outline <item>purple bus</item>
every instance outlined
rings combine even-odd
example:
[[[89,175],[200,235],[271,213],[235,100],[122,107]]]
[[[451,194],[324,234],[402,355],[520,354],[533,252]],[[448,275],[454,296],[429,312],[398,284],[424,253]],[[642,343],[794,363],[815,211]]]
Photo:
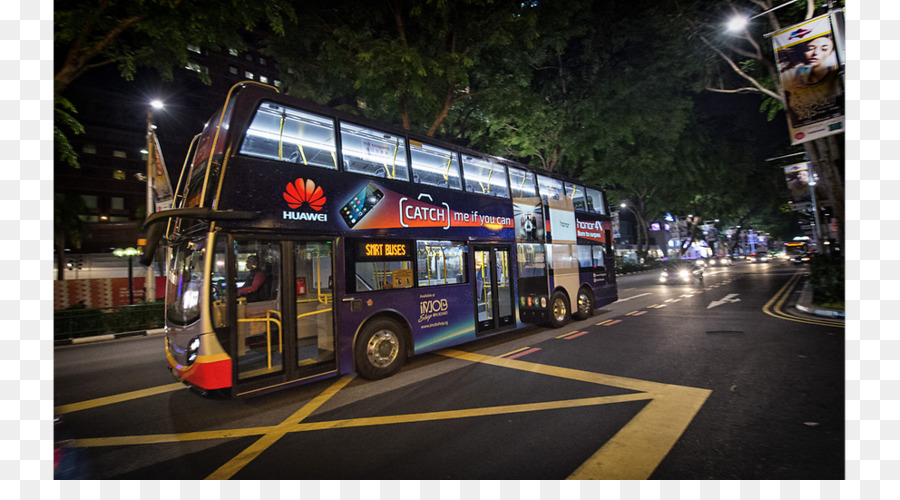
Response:
[[[397,371],[408,357],[535,324],[559,327],[617,299],[610,221],[604,191],[580,182],[285,96],[268,86],[246,82],[234,86],[221,109],[198,136],[178,182],[173,208],[155,213],[147,219],[148,242],[143,261],[149,264],[160,241],[167,245],[166,352],[169,368],[176,378],[203,391],[220,390],[233,397],[257,394],[353,371],[371,380],[386,377]]]

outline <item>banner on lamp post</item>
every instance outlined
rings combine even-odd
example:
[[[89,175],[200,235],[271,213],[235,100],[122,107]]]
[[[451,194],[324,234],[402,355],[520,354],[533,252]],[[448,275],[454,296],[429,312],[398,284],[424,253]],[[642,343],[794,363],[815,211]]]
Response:
[[[812,208],[810,189],[809,167],[807,161],[784,167],[786,181],[791,193],[792,201],[792,210],[798,211]]]
[[[772,38],[782,86],[786,100],[788,123],[792,144],[797,144],[844,132],[845,112],[843,83],[830,16],[824,15],[774,33]]]
[[[166,210],[172,208],[173,198],[173,191],[168,173],[162,153],[158,138],[155,133],[152,135],[154,148],[153,155],[153,181],[152,185],[155,196],[155,212]]]

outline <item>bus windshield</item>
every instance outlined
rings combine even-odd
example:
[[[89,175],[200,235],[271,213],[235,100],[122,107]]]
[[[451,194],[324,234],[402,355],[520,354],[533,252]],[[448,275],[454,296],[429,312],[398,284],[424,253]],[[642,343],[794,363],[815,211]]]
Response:
[[[200,313],[201,293],[203,281],[203,265],[205,254],[204,239],[193,241],[186,241],[182,244],[173,248],[171,254],[171,258],[167,275],[166,310],[168,322],[178,325],[188,325],[200,319]]]

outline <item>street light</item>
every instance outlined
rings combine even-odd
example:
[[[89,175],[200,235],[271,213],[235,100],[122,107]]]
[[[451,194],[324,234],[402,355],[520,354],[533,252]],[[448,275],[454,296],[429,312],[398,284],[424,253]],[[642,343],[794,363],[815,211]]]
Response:
[[[799,0],[791,0],[787,2],[750,17],[743,15],[737,15],[730,20],[727,26],[729,31],[734,32],[743,30],[748,24],[752,20],[774,11],[783,7],[797,2]]]
[[[132,247],[129,247],[124,249],[120,248],[116,248],[113,253],[116,257],[123,258],[128,257],[128,272],[129,294],[130,305],[134,305],[133,278],[133,256],[141,254],[138,250]]]
[[[146,214],[148,218],[155,210],[153,199],[154,159],[155,148],[154,141],[154,131],[156,127],[153,123],[152,119],[154,110],[160,110],[164,108],[164,103],[160,100],[156,99],[151,101],[147,112],[146,125],[147,172],[146,201]],[[155,302],[155,277],[154,273],[153,262],[151,262],[146,271],[145,288],[145,301],[150,302]]]

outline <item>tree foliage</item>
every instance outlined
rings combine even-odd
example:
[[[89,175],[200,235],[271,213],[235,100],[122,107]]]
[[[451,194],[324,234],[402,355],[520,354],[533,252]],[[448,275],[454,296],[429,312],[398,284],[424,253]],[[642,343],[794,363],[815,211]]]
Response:
[[[484,91],[485,74],[511,68],[498,54],[507,54],[511,60],[531,48],[535,34],[535,17],[529,4],[510,0],[468,0],[457,2],[422,0],[388,0],[374,4],[366,0],[346,0],[331,4],[312,6],[307,9],[295,29],[288,30],[284,38],[271,39],[267,50],[278,62],[287,93],[335,106],[373,118],[399,123],[403,128],[433,136],[438,134],[451,112],[465,101]],[[503,68],[491,66],[499,61]]]
[[[123,79],[132,80],[138,68],[145,67],[154,69],[166,79],[171,80],[174,69],[186,67],[189,56],[189,47],[214,50],[244,47],[244,33],[263,25],[274,34],[283,33],[285,23],[297,19],[289,0],[274,0],[262,2],[239,0],[224,2],[216,0],[71,0],[55,5],[54,18],[56,63],[54,81],[55,116],[54,135],[60,160],[77,168],[77,158],[67,138],[67,133],[79,134],[84,130],[74,117],[75,110],[64,96],[65,89],[74,81],[90,70],[109,65],[116,65]],[[208,83],[208,75],[200,74],[201,78]]]

